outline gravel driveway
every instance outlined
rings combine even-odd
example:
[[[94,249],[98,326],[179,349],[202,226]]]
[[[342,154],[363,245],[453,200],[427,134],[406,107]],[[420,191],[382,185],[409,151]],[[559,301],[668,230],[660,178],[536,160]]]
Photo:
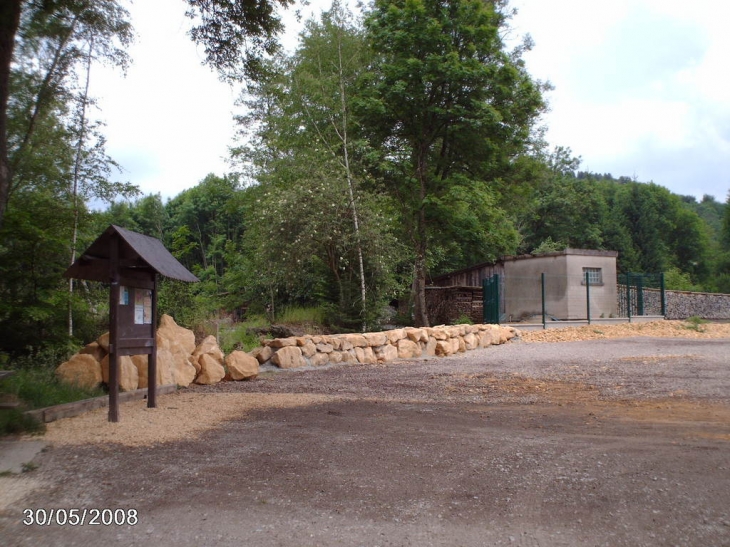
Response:
[[[512,343],[451,357],[265,374],[254,382],[201,386],[161,398],[161,409],[180,409],[192,391],[198,403],[231,397],[288,398],[290,404],[253,407],[201,433],[153,445],[56,444],[37,460],[39,468],[18,478],[43,485],[17,504],[0,511],[0,541],[3,545],[346,546],[513,545],[528,546],[645,545],[730,546],[730,339],[633,338],[542,344]],[[23,526],[24,508],[134,509],[139,520],[135,525]],[[132,414],[123,407],[120,428],[145,428],[144,420],[124,420]],[[185,408],[190,421],[204,409]]]

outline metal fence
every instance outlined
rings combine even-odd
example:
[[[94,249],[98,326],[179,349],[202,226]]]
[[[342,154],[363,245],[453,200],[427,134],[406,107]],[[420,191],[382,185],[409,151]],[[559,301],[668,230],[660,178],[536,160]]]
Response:
[[[553,321],[591,321],[603,319],[626,318],[637,316],[664,316],[666,309],[663,281],[663,274],[622,274],[616,279],[604,279],[595,271],[589,270],[583,275],[552,275],[544,274],[528,277],[506,276],[494,276],[483,283],[484,321],[489,323],[502,322],[546,323]]]

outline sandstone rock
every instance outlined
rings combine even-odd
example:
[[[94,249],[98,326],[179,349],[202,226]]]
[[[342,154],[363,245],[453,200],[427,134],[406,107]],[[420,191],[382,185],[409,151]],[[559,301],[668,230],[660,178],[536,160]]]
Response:
[[[438,340],[436,344],[435,351],[435,355],[440,356],[447,356],[453,354],[453,348],[451,342],[448,340]]]
[[[362,348],[370,346],[367,340],[362,334],[358,334],[352,333],[354,334],[349,334],[341,335],[341,337],[349,343],[354,348],[360,347]]]
[[[171,316],[165,314],[161,318],[158,333],[161,337],[165,338],[173,344],[178,344],[190,356],[196,349],[195,341],[195,336],[192,331],[179,326]],[[171,349],[173,354],[176,352]]]
[[[472,333],[468,333],[463,337],[465,348],[467,351],[475,349],[479,346],[479,341],[476,335]]]
[[[139,380],[137,368],[132,361],[131,357],[127,356],[120,356],[118,359],[118,369],[119,387],[121,391],[130,391],[138,389],[138,380]],[[108,355],[103,358],[101,363],[102,377],[105,383],[109,384],[109,357]]]
[[[174,370],[175,362],[173,354],[167,349],[158,347],[157,352],[157,381],[158,385],[166,385],[175,384],[176,382],[174,374]]]
[[[181,358],[175,355],[168,350],[158,350],[158,363],[161,356],[165,355],[165,351],[169,354],[169,358],[171,361],[171,370],[173,381],[178,387],[188,387],[195,379],[197,375],[197,370],[190,361],[188,357]]]
[[[394,345],[400,340],[404,339],[406,336],[404,329],[394,329],[385,332],[389,342]]]
[[[426,329],[420,329],[409,327],[408,326],[405,330],[407,338],[415,342],[428,342],[429,337],[425,330]]]
[[[323,366],[329,364],[329,355],[331,354],[325,353],[317,353],[311,357],[310,360],[311,365],[316,367]]]
[[[76,354],[67,361],[61,364],[56,370],[56,374],[59,379],[64,382],[77,385],[86,388],[93,388],[99,385],[102,381],[102,371],[100,363],[90,354]]]
[[[256,378],[259,373],[259,363],[256,358],[242,351],[234,351],[225,358],[225,363],[229,374],[232,380],[251,380]]]
[[[358,362],[364,364],[373,364],[377,363],[377,358],[374,353],[372,347],[357,347],[357,345],[354,349],[355,355]]]
[[[420,357],[422,352],[419,344],[409,339],[405,338],[397,341],[397,352],[398,358],[402,358],[406,359]]]
[[[96,361],[100,363],[103,358],[107,353],[98,342],[93,342],[88,344],[83,348],[79,352],[79,354],[85,354],[90,355],[94,357]]]
[[[390,361],[396,359],[398,356],[398,351],[396,347],[389,344],[385,344],[380,346],[375,347],[374,350],[375,355],[379,361]]]
[[[382,332],[375,333],[367,333],[363,334],[363,336],[371,347],[376,347],[385,345],[388,341],[386,334]]]
[[[429,336],[427,343],[426,341],[425,347],[423,351],[425,351],[426,355],[431,356],[435,356],[436,354],[436,350],[437,342],[436,338]]]
[[[297,346],[296,338],[277,338],[275,339],[266,341],[265,344],[270,347],[276,349],[286,347]]]
[[[329,358],[329,362],[332,364],[337,364],[342,362],[343,358],[343,353],[339,351],[334,351],[328,354]]]
[[[280,349],[272,356],[271,361],[280,368],[285,369],[301,367],[306,365],[306,361],[304,359],[300,348],[293,346],[285,346]]]
[[[199,356],[198,360],[201,370],[195,379],[195,383],[198,384],[208,385],[220,382],[225,376],[225,369],[212,354],[205,353]]]
[[[445,341],[449,339],[450,337],[447,333],[443,328],[434,328],[431,335],[434,338],[438,341]]]
[[[452,343],[456,348],[456,352],[462,352],[462,353],[466,351],[466,347],[465,342],[463,337],[459,336],[459,337],[452,339]]]
[[[192,362],[198,361],[201,355],[207,354],[214,358],[218,363],[222,365],[224,360],[224,355],[218,344],[215,336],[210,335],[203,340],[195,349],[191,357]]]
[[[350,350],[341,352],[342,357],[341,362],[343,364],[353,364],[357,363],[357,359],[355,355],[354,349]]]
[[[96,341],[98,345],[102,348],[105,353],[109,353],[109,347],[110,333],[108,332],[103,334],[96,340]]]
[[[305,344],[301,346],[302,355],[307,358],[312,357],[317,351],[316,345],[309,340]]]
[[[168,385],[174,383],[171,367],[174,358],[170,351],[163,348],[157,350],[157,360],[156,367],[157,385]],[[138,372],[138,388],[146,388],[149,386],[148,377],[148,355],[136,355],[132,357],[132,361],[136,367]]]
[[[352,350],[354,346],[353,345],[348,339],[344,338],[339,338],[339,342],[340,344],[339,349],[342,351],[348,351]]]
[[[271,359],[274,353],[274,351],[268,346],[262,346],[257,348],[256,348],[250,352],[250,355],[256,358],[259,363],[262,364]]]
[[[316,351],[322,353],[330,353],[335,350],[332,344],[324,343],[318,343],[320,344],[316,344]]]

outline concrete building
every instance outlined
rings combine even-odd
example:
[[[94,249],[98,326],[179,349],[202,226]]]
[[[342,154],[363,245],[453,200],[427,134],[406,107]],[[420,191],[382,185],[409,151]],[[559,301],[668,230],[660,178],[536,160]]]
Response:
[[[461,314],[465,313],[476,320],[481,311],[481,294],[482,280],[490,278],[495,274],[500,276],[500,305],[502,320],[507,322],[524,320],[542,314],[542,274],[545,274],[545,312],[551,318],[561,320],[586,320],[589,312],[588,299],[590,295],[590,315],[592,319],[617,317],[617,252],[580,249],[566,249],[562,251],[540,255],[505,256],[493,263],[482,264],[434,278],[427,295],[441,310],[457,310]],[[441,322],[452,318],[439,312]]]

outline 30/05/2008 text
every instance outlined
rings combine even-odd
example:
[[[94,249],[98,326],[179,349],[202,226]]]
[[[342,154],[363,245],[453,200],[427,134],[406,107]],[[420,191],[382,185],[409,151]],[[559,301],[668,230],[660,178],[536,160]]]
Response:
[[[24,517],[22,523],[27,526],[37,525],[42,526],[49,526],[53,525],[62,526],[117,526],[128,525],[133,526],[139,523],[138,511],[134,509],[75,509],[56,508],[52,509],[23,509]]]

